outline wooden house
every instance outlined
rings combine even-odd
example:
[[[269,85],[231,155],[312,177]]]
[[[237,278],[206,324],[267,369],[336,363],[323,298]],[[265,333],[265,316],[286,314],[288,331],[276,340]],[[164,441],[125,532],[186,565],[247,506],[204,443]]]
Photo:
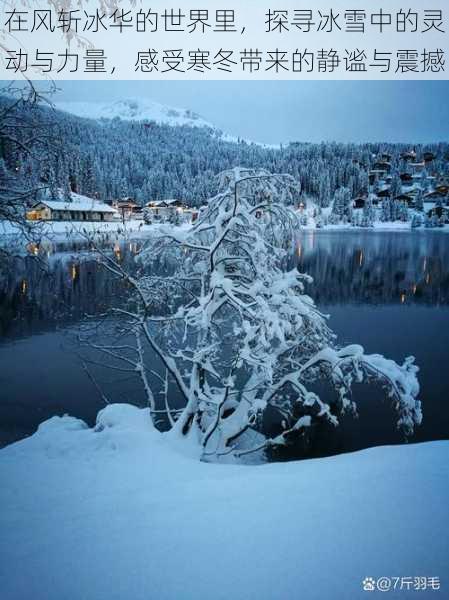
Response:
[[[436,186],[435,191],[439,193],[444,196],[447,196],[449,193],[449,185],[442,184]]]
[[[412,151],[403,152],[401,155],[401,159],[405,161],[415,161],[417,156],[415,150],[410,150]]]
[[[442,200],[443,204],[447,199],[447,195],[442,193],[442,192],[435,190],[426,193],[423,198],[425,202]]]
[[[428,217],[430,218],[434,216],[438,217],[438,219],[443,219],[444,222],[447,223],[449,222],[449,210],[447,207],[439,206],[435,206],[428,210],[427,213]]]
[[[367,196],[363,194],[360,194],[360,195],[353,199],[353,208],[364,208],[367,201]]]
[[[90,198],[76,194],[72,194],[72,201],[56,200],[43,200],[35,204],[27,213],[27,219],[35,221],[100,221],[112,221],[117,212],[112,206]]]
[[[144,218],[146,222],[161,221],[169,221],[178,218],[182,219],[185,207],[181,200],[175,199],[167,199],[165,200],[153,200],[146,204],[144,211]]]
[[[123,220],[137,219],[142,218],[142,207],[130,198],[124,198],[124,199],[113,202],[113,206],[118,212]]]
[[[373,171],[376,171],[382,173],[386,173],[390,172],[391,168],[391,163],[386,161],[378,161],[374,163],[373,167]]]
[[[428,163],[433,161],[437,157],[435,157],[434,153],[430,152],[424,152],[423,157],[424,162]]]

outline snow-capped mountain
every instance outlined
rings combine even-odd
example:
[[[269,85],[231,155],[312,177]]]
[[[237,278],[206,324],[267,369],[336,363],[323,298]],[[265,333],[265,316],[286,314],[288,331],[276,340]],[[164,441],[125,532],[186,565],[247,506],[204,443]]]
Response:
[[[118,118],[129,121],[151,121],[161,124],[167,124],[173,126],[180,126],[185,125],[193,127],[207,127],[212,129],[216,129],[212,124],[206,121],[197,114],[190,110],[171,107],[156,102],[139,99],[126,99],[108,103],[82,102],[62,102],[56,103],[57,108],[61,110],[83,118],[100,119],[111,119]]]

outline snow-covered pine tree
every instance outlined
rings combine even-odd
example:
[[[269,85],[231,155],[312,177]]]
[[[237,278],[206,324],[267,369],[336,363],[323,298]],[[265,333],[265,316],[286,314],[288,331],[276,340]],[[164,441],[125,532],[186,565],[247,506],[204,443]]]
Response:
[[[332,209],[332,213],[338,216],[340,220],[344,220],[348,221],[350,217],[351,191],[345,187],[341,187],[335,191],[334,199]]]
[[[416,194],[415,201],[415,209],[419,211],[423,211],[424,207],[423,192],[422,188],[419,188]]]
[[[331,188],[329,175],[328,173],[324,173],[319,182],[319,188],[318,205],[323,208],[328,207],[331,202]]]
[[[363,208],[362,225],[364,227],[372,227],[374,224],[375,213],[372,201],[372,199],[369,195],[365,200],[365,203]]]
[[[399,175],[397,171],[393,173],[392,178],[390,185],[390,197],[393,199],[402,194],[402,182]]]
[[[411,221],[411,228],[417,228],[421,226],[423,222],[423,219],[421,214],[414,212],[416,213],[413,213]]]

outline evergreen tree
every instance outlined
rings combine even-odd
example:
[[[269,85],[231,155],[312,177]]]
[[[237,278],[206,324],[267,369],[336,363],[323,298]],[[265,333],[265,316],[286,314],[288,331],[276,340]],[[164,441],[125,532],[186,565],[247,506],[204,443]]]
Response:
[[[338,216],[342,220],[348,221],[351,215],[350,207],[351,199],[351,193],[349,189],[345,187],[341,187],[335,192],[333,204],[332,209],[332,213]]]
[[[421,211],[423,211],[424,207],[423,198],[423,191],[420,187],[420,189],[418,189],[415,199],[415,206],[416,210]]]

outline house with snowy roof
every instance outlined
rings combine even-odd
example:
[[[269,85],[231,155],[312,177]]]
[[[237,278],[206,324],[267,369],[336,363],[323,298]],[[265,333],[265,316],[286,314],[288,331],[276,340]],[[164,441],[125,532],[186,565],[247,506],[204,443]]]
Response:
[[[163,200],[152,200],[146,204],[144,212],[144,218],[146,222],[161,221],[170,221],[174,219],[182,217],[185,207],[183,202],[177,199],[165,199]]]
[[[36,203],[27,213],[27,219],[35,221],[111,221],[118,215],[118,211],[111,206],[100,201],[84,196],[78,194],[72,193],[71,200],[63,199],[61,197],[44,199]]]
[[[138,219],[142,219],[143,217],[142,206],[136,202],[131,198],[127,197],[113,202],[112,205],[119,213],[123,220]]]

